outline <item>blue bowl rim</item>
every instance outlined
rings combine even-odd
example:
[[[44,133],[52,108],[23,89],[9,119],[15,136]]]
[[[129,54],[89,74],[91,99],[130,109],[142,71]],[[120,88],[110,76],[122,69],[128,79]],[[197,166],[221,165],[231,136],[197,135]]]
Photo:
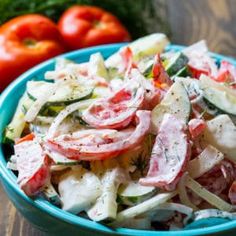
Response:
[[[87,219],[71,214],[60,209],[54,206],[45,200],[40,198],[33,200],[25,195],[20,189],[16,183],[16,178],[12,171],[8,170],[5,166],[6,162],[4,159],[3,153],[0,153],[0,171],[2,179],[24,200],[30,205],[55,218],[80,227],[86,228],[90,230],[98,231],[106,233],[124,235],[148,235],[171,236],[182,236],[199,235],[203,235],[215,233],[236,228],[236,221],[232,221],[215,226],[208,227],[199,229],[193,229],[177,231],[159,231],[139,230],[123,228],[118,228],[114,230],[101,224],[93,222]],[[55,57],[34,67],[23,74],[19,77],[6,88],[0,97],[0,109],[5,101],[9,94],[14,88],[19,86],[26,81],[31,74],[41,70],[46,66],[55,63]],[[118,50],[120,47],[125,45],[127,43],[120,43],[116,44],[113,44],[97,46],[79,50],[63,54],[57,57],[72,57],[77,56],[81,54],[90,54],[96,51],[103,50]],[[230,62],[236,66],[236,61],[235,59],[218,54],[214,53],[211,53],[212,56],[218,60],[226,60]],[[182,49],[186,46],[176,45],[169,45],[166,50],[172,50],[177,51]]]

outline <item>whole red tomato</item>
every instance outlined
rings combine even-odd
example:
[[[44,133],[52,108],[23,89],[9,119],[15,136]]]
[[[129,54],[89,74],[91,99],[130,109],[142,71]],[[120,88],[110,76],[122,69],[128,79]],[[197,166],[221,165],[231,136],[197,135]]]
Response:
[[[130,36],[128,32],[124,26],[120,22],[117,18],[110,13],[103,10],[97,7],[85,6],[73,6],[66,10],[58,22],[59,29],[67,46],[72,49],[77,49],[96,45],[128,41],[130,40]]]
[[[14,18],[1,26],[0,29],[0,91],[4,89],[9,83],[22,73],[33,66],[45,60],[64,52],[64,48],[62,45],[61,37],[56,25],[49,19],[43,16],[35,14],[31,14]]]

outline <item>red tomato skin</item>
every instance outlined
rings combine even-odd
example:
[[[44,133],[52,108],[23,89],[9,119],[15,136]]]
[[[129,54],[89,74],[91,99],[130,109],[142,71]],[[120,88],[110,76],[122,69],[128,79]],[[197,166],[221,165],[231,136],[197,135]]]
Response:
[[[66,156],[67,158],[72,159],[89,161],[98,160],[103,160],[117,156],[119,154],[129,150],[136,147],[141,143],[145,136],[149,132],[150,126],[150,111],[142,111],[140,110],[136,112],[136,117],[139,123],[129,137],[126,137],[116,141],[114,143],[110,143],[98,144],[94,143],[94,145],[81,145],[79,142],[78,145],[69,145],[68,138],[67,136],[65,140],[60,141],[56,139],[47,140],[46,146],[50,149],[60,153]]]
[[[217,77],[214,79],[218,82],[229,82],[227,83],[231,82],[235,82],[236,78],[236,67],[227,61],[222,61],[220,67],[220,69],[219,69]]]
[[[35,174],[26,182],[20,186],[27,196],[33,196],[37,194],[40,190],[47,182],[50,178],[50,163],[51,163],[50,159],[46,156],[45,157],[45,162]]]
[[[201,69],[202,68],[198,68],[191,65],[188,65],[188,68],[190,72],[192,77],[198,79],[199,79],[202,74],[204,74],[208,76],[210,75],[209,71]]]
[[[20,16],[13,19],[4,24],[0,28],[0,75],[1,73],[0,91],[4,89],[9,83],[21,74],[30,68],[43,61],[60,54],[65,51],[60,34],[58,30],[56,25],[49,19],[43,16],[35,14],[30,14],[28,15]]]
[[[193,139],[197,138],[200,134],[202,134],[206,127],[206,124],[204,120],[197,118],[193,119],[191,119],[188,124],[189,127],[189,131],[192,138]]]
[[[146,177],[139,179],[139,184],[146,186],[154,186],[170,191],[174,190],[176,187],[176,185],[183,174],[186,168],[187,163],[190,158],[191,153],[189,141],[186,132],[184,123],[176,118],[172,115],[166,114],[163,119],[157,136],[153,147],[149,165],[149,169]]]
[[[21,138],[17,141],[14,143],[18,144],[26,141],[30,141],[34,139],[35,137],[36,136],[32,133],[29,134]]]
[[[73,49],[77,49],[96,45],[112,43],[123,42],[130,40],[130,36],[128,32],[124,26],[120,22],[117,18],[110,13],[100,8],[92,6],[77,6],[75,5],[66,10],[63,14],[59,20],[58,25],[60,32],[63,37],[65,42],[69,48]]]
[[[165,69],[161,60],[160,54],[157,54],[154,59],[154,62],[152,70],[153,78],[154,83],[156,87],[161,88],[164,86],[164,87],[168,87],[172,85],[172,83],[173,83],[165,70]]]
[[[229,190],[229,191],[228,195],[230,200],[233,205],[235,205],[236,203],[236,181],[234,181],[231,186]]]
[[[144,99],[144,93],[143,89],[139,88],[136,93],[136,98],[132,98],[132,91],[122,88],[120,90],[107,100],[101,100],[89,107],[82,117],[90,126],[101,129],[102,128],[116,129],[120,129],[124,128],[129,125],[133,118],[137,109],[141,107],[143,103]],[[133,105],[137,108],[130,110],[127,103],[130,99],[136,99],[136,103]],[[116,114],[109,114],[114,113]],[[123,117],[120,119],[118,118]]]
[[[16,157],[16,163],[18,174],[17,182],[20,187],[25,193],[28,196],[33,196],[37,194],[48,181],[50,178],[50,168],[53,163],[52,159],[44,153],[44,151],[38,142],[34,140],[29,139],[34,139],[32,134],[31,134],[24,137],[24,140],[14,146],[15,153]]]
[[[120,53],[122,60],[124,69],[123,67],[123,69],[126,75],[130,74],[131,70],[131,69],[136,68],[137,68],[137,66],[133,61],[133,53],[131,49],[129,48],[131,47],[126,47],[121,51],[120,52]]]

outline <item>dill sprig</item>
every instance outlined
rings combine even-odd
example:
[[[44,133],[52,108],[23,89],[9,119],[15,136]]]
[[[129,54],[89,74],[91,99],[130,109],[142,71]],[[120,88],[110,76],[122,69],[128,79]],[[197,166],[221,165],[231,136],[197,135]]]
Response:
[[[136,158],[132,159],[131,164],[136,167],[136,169],[140,172],[143,177],[144,175],[144,173],[146,169],[148,164],[147,160],[149,160],[146,157],[141,154]]]
[[[150,134],[145,138],[145,139],[143,143],[143,149],[138,157],[131,160],[131,164],[136,167],[136,168],[140,173],[143,177],[145,174],[145,172],[148,166],[149,161],[151,154],[154,138],[154,136]]]

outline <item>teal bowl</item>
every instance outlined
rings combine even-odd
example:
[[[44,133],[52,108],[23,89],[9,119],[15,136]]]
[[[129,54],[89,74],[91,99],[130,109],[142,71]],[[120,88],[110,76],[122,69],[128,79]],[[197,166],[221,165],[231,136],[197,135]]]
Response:
[[[173,231],[169,232],[165,231],[156,231],[136,230],[123,228],[119,228],[115,230],[109,228],[101,224],[93,222],[84,218],[79,217],[64,211],[54,206],[44,199],[38,198],[33,200],[25,195],[19,188],[16,183],[16,177],[13,172],[6,168],[6,162],[2,145],[0,146],[0,178],[5,191],[9,198],[20,213],[37,228],[52,235],[70,235],[97,236],[102,235],[151,236],[157,235],[160,236],[179,236],[202,235],[233,235],[236,231],[236,221],[230,221],[222,219],[209,219],[204,221],[200,221],[196,224],[190,225],[186,229],[179,231]],[[12,117],[19,99],[25,90],[26,82],[33,79],[42,80],[45,72],[54,68],[55,60],[54,58],[37,66],[23,74],[8,87],[2,94],[0,98],[0,142],[2,143],[2,136],[4,128],[8,124]],[[125,44],[114,44],[110,45],[107,45],[89,48],[65,54],[61,56],[76,61],[77,63],[88,61],[90,55],[96,52],[101,52],[105,58],[118,50],[118,49]],[[211,54],[217,61],[226,60],[236,65],[236,61],[234,59],[215,54]],[[171,45],[166,49],[177,51],[182,49],[182,46]]]

